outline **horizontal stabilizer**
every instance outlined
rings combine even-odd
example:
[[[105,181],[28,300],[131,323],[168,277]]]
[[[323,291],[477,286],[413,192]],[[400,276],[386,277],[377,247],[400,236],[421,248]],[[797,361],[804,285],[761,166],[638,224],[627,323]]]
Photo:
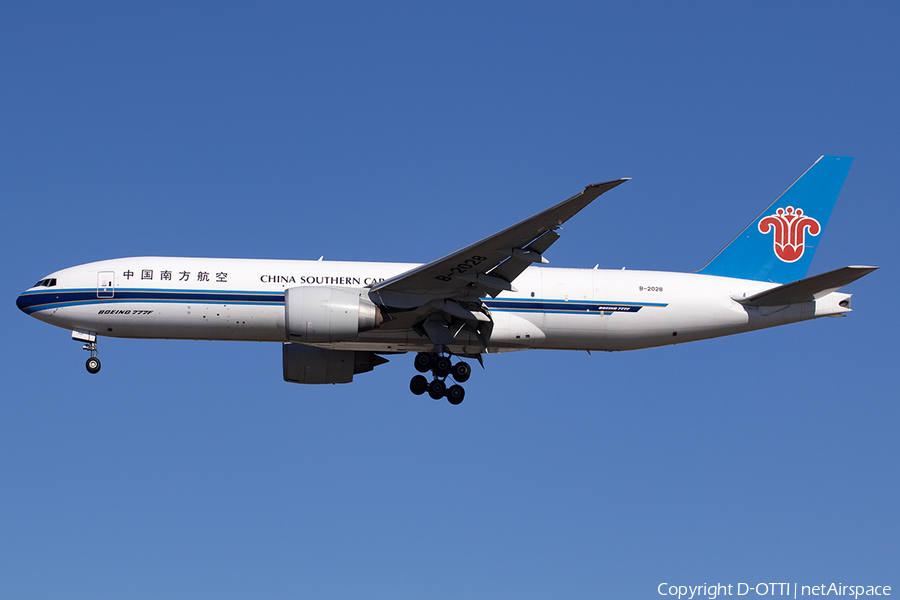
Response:
[[[859,266],[848,266],[843,268],[810,277],[776,287],[743,299],[735,299],[740,303],[747,306],[778,306],[811,301],[829,294],[854,281],[876,270],[879,267]]]

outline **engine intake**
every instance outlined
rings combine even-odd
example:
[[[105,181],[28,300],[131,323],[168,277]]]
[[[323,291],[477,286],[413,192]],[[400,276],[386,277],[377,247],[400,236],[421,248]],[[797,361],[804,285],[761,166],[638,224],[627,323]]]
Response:
[[[302,286],[285,290],[285,325],[288,340],[303,343],[320,343],[335,342],[355,339],[359,333],[376,328],[382,323],[383,319],[380,309],[363,295],[365,290],[358,289],[324,286]]]

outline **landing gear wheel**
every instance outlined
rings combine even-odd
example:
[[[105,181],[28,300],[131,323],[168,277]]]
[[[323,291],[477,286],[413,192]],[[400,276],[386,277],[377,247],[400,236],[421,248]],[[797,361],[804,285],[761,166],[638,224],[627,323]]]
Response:
[[[431,353],[421,352],[416,355],[414,362],[414,367],[418,372],[423,373],[430,371],[432,369],[434,362],[434,357]]]
[[[101,368],[101,363],[96,357],[92,357],[86,360],[86,368],[89,373],[94,374],[98,373]]]
[[[428,386],[428,394],[432,399],[437,400],[445,396],[446,389],[446,385],[443,380],[438,379],[434,379]]]
[[[463,387],[459,385],[453,385],[446,390],[446,396],[449,402],[453,405],[459,405],[463,401],[465,396],[465,392]]]
[[[453,377],[457,382],[462,383],[466,382],[469,378],[471,374],[471,368],[469,364],[465,362],[460,362],[452,367],[451,373]]]
[[[425,393],[428,389],[428,381],[424,376],[420,375],[416,375],[411,379],[410,384],[410,389],[413,394],[417,395],[421,395]]]
[[[452,368],[452,364],[450,359],[446,357],[439,357],[434,362],[434,366],[433,368],[436,376],[441,377],[445,377],[450,374]]]

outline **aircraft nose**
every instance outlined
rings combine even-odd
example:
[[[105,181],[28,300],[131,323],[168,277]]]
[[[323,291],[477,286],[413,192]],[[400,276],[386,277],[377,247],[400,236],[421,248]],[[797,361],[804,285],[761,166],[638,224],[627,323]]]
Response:
[[[17,299],[16,302],[17,307],[24,312],[25,312],[27,306],[27,302],[24,294],[20,294]]]
[[[29,315],[29,308],[32,304],[31,299],[26,293],[22,293],[17,297],[16,304],[19,309]]]

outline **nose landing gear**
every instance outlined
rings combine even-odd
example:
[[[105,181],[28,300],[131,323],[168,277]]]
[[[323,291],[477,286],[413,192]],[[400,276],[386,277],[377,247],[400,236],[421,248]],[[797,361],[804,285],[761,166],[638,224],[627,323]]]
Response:
[[[432,372],[434,379],[429,383],[424,375],[415,375],[410,382],[410,391],[416,395],[422,395],[427,392],[431,398],[437,400],[445,396],[452,405],[459,405],[465,397],[465,390],[461,385],[455,384],[448,387],[446,381],[447,376],[452,376],[456,382],[463,383],[468,380],[471,374],[471,368],[467,363],[460,361],[454,365],[449,357],[439,355],[434,353],[421,352],[416,355],[413,366],[421,373]]]
[[[89,373],[94,374],[100,371],[101,367],[100,361],[94,356],[90,357],[92,358],[87,359],[86,364],[86,368]]]
[[[77,341],[86,342],[83,346],[83,349],[88,351],[92,354],[86,362],[86,368],[89,373],[94,374],[98,373],[101,368],[101,364],[97,356],[98,351],[97,346],[97,337],[94,333],[79,331],[72,331],[72,339]]]

